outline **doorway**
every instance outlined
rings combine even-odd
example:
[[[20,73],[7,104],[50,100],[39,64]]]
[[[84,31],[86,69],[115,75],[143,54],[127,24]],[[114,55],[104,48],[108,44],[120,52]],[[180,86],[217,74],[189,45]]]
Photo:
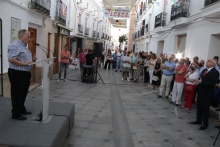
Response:
[[[211,35],[210,39],[210,43],[209,48],[208,55],[207,59],[213,58],[214,56],[219,57],[220,55],[220,48],[219,50],[220,46],[220,34],[214,34],[212,35]]]
[[[158,41],[157,52],[157,54],[159,57],[162,52],[163,54],[164,46],[164,41]]]
[[[3,62],[2,59],[3,61],[2,56],[3,58],[2,49],[3,47],[2,42],[3,44],[2,39],[2,20],[0,17],[0,64],[1,68],[0,75],[1,76],[0,81],[0,96],[3,96]]]
[[[178,36],[177,49],[177,53],[181,53],[182,57],[184,57],[185,53],[186,39],[186,35],[180,35]]]
[[[54,48],[55,46],[54,51],[54,57],[57,57],[54,59],[53,70],[53,74],[57,74],[58,72],[59,67],[57,66],[59,66],[59,62],[57,61],[59,61],[58,57],[59,51],[59,34],[55,34],[55,44]]]
[[[36,45],[33,43],[32,42],[35,42],[36,44],[37,40],[37,29],[29,27],[28,30],[30,33],[31,42],[30,42],[28,43],[28,47],[29,49],[32,54],[32,56],[36,54]],[[36,67],[35,63],[32,67],[31,76],[32,74],[31,79],[31,84],[33,84],[37,82],[36,79],[37,81],[36,74]]]

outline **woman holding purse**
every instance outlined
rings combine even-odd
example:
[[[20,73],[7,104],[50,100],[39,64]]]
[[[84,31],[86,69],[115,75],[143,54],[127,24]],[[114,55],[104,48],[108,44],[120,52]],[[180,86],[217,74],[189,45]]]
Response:
[[[107,67],[108,64],[108,68],[109,70],[111,65],[112,59],[112,54],[110,49],[108,49],[106,57],[106,60],[104,68],[105,70]]]
[[[161,59],[159,58],[157,58],[156,63],[154,69],[152,81],[153,89],[155,89],[156,88],[157,90],[160,84],[161,78]]]
[[[196,92],[196,81],[199,77],[199,75],[197,71],[196,70],[195,66],[194,65],[191,67],[191,71],[189,72],[187,72],[189,73],[185,75],[185,80],[186,78],[185,83],[186,83],[184,91],[185,99],[186,99],[184,107],[188,110],[191,110],[192,108],[193,99]]]

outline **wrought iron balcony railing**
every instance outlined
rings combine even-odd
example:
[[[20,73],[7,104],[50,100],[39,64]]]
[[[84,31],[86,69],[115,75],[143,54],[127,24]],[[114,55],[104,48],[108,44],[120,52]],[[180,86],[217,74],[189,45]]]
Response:
[[[220,1],[220,0],[205,0],[204,5],[204,7],[208,6],[217,2]]]
[[[159,15],[155,16],[155,28],[161,26],[165,26],[165,24],[166,18],[165,20],[166,16],[165,18],[166,14],[164,13],[160,13]]]
[[[83,33],[83,25],[79,24],[78,25],[78,31],[79,33]]]
[[[171,21],[177,18],[182,17],[188,17],[189,7],[189,0],[179,0],[179,1],[172,5],[171,12]]]
[[[89,28],[86,27],[85,30],[85,35],[89,35]]]
[[[30,4],[30,8],[33,9],[34,9],[39,12],[49,16],[50,15],[51,1],[52,0],[31,0]]]

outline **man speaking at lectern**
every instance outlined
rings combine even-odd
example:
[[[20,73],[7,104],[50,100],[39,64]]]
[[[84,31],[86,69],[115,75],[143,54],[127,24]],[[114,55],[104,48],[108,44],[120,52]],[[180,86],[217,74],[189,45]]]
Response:
[[[11,84],[11,91],[12,111],[12,119],[22,120],[26,120],[28,118],[21,116],[24,115],[29,115],[32,113],[27,111],[24,105],[28,91],[30,83],[32,65],[29,65],[30,63],[35,62],[37,58],[36,58],[35,54],[32,58],[32,55],[27,46],[30,40],[30,32],[24,29],[23,29],[18,32],[18,39],[11,43],[8,48],[8,55],[9,67],[8,72],[9,80]]]

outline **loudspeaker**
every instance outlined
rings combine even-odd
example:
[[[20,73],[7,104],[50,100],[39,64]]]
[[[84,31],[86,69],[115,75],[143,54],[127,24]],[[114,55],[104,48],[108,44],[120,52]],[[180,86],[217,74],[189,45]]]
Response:
[[[101,43],[94,43],[94,56],[97,57],[101,57],[102,56],[102,52],[103,44]]]

